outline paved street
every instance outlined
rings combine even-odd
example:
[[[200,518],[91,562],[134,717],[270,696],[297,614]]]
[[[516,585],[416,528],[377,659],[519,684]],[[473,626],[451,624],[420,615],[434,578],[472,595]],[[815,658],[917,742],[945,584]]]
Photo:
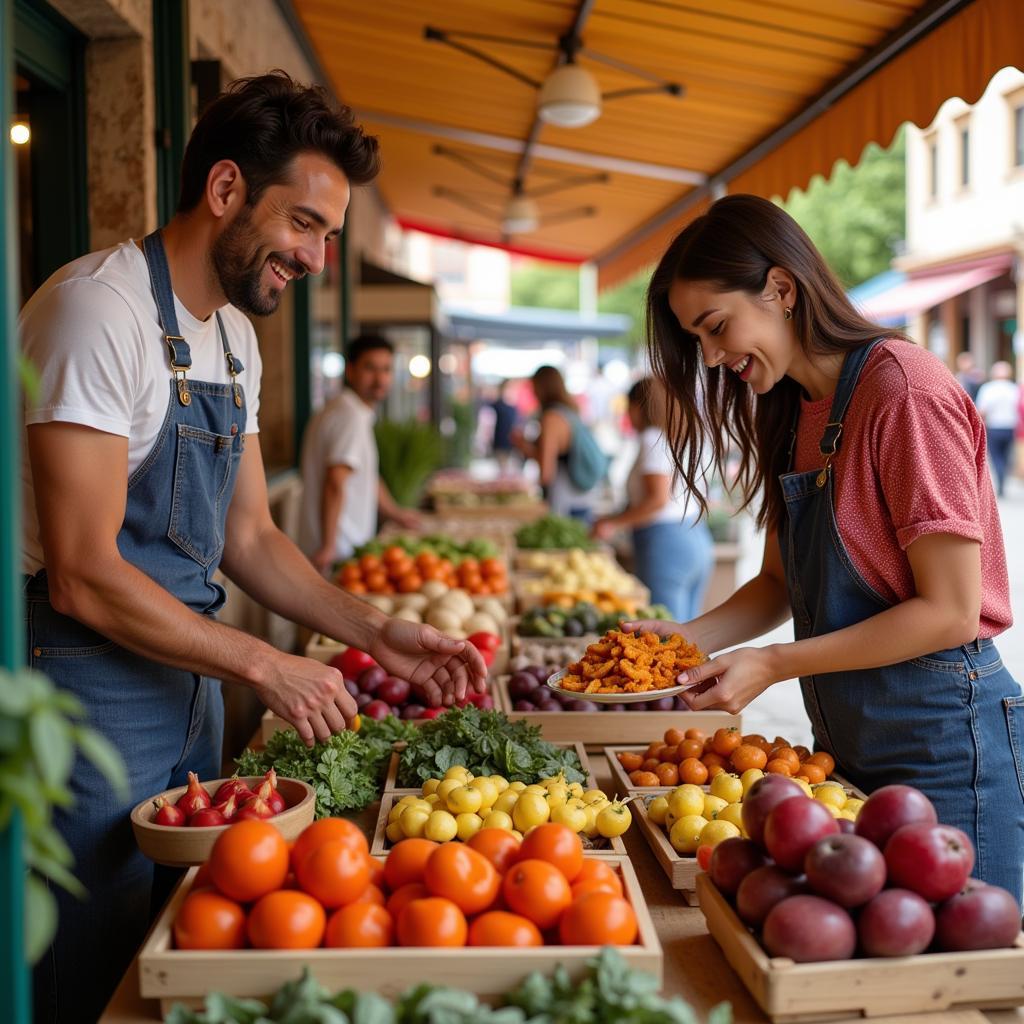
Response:
[[[1010,577],[1012,607],[1016,621],[1013,627],[996,640],[1005,663],[1018,682],[1024,681],[1024,481],[1013,479],[1007,485],[1007,496],[999,502]],[[771,738],[779,734],[798,743],[810,744],[810,727],[803,708],[798,683],[794,680],[774,685],[744,711],[744,732],[759,732]],[[741,564],[741,582],[754,575],[760,563],[761,540],[749,529],[743,538],[744,554]],[[761,643],[784,641],[792,638],[792,628],[786,626],[768,635]]]

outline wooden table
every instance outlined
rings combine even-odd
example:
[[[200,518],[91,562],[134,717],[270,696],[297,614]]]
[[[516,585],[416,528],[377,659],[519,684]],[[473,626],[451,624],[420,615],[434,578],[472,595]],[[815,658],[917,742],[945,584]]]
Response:
[[[712,1007],[723,1001],[731,1002],[735,1024],[765,1024],[766,1019],[707,931],[701,910],[687,906],[678,892],[673,889],[638,828],[633,826],[625,838],[625,843],[642,887],[664,951],[664,993],[681,997],[691,1004],[700,1020],[704,1020]],[[157,1000],[142,1000],[138,994],[137,960],[134,961],[98,1024],[151,1024],[162,1020]],[[873,1018],[873,1024],[984,1024],[1024,1024],[1023,1008],[1013,1011],[956,1011],[908,1016]],[[599,786],[610,787],[612,783],[610,772],[603,759],[595,758],[593,762]],[[372,836],[377,804],[360,815],[360,825]],[[552,960],[557,960],[557,949],[552,949]],[[409,979],[410,986],[421,979]]]

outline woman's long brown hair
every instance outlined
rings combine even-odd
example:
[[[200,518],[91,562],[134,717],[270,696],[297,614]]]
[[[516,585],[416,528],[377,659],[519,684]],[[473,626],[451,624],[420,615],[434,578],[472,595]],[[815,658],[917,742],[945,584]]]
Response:
[[[575,411],[578,409],[576,402],[568,390],[561,372],[555,366],[545,365],[537,369],[532,378],[532,382],[536,396],[541,407],[545,411],[553,406],[561,405],[566,406]]]
[[[797,285],[792,321],[799,342],[807,354],[847,353],[881,337],[900,336],[900,332],[881,328],[859,314],[806,234],[786,212],[771,202],[749,194],[723,197],[677,235],[657,266],[647,291],[646,314],[647,348],[652,369],[670,395],[666,435],[677,470],[705,514],[708,510],[704,484],[710,468],[726,481],[726,462],[730,449],[738,452],[740,460],[736,483],[742,497],[741,509],[750,508],[761,497],[755,520],[760,528],[777,529],[784,509],[778,476],[788,471],[791,431],[799,408],[801,388],[793,378],[785,377],[761,397],[721,366],[706,368],[698,336],[683,329],[669,306],[668,292],[676,280],[707,282],[719,292],[743,291],[754,297],[762,294],[773,266],[789,271]]]

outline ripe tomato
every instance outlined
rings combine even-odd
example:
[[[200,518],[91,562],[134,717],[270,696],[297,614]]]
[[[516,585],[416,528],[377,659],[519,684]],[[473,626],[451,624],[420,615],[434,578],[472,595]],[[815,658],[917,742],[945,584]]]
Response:
[[[712,854],[714,848],[709,844],[705,843],[698,847],[696,857],[698,865],[703,871],[708,872],[709,870]]]
[[[431,895],[426,886],[421,882],[413,882],[402,886],[389,897],[386,903],[386,908],[393,919],[397,920],[405,906],[413,900],[427,898]]]
[[[493,653],[500,647],[501,641],[500,637],[492,633],[486,632],[476,632],[467,637],[468,642],[478,649],[482,653],[486,651]]]
[[[505,829],[495,828],[482,828],[471,837],[466,845],[486,857],[500,874],[504,874],[519,856],[522,841]]]
[[[713,736],[712,747],[714,752],[724,757],[728,757],[742,742],[740,731],[734,727],[724,727],[718,729]]]
[[[281,890],[264,895],[251,909],[248,922],[248,937],[253,948],[272,949],[302,949],[315,948],[321,944],[326,924],[326,915],[323,907],[312,897],[301,891]]]
[[[387,575],[382,569],[371,571],[366,573],[364,579],[365,584],[369,592],[374,593],[383,593],[390,585]]]
[[[570,883],[574,881],[583,867],[583,847],[578,835],[565,825],[552,822],[548,822],[531,829],[522,842],[520,856],[522,860],[535,859],[545,861],[556,866]]]
[[[385,908],[387,900],[381,888],[371,882],[357,899],[352,902],[357,903],[372,903]]]
[[[354,823],[342,818],[322,818],[308,826],[293,844],[291,852],[291,861],[293,870],[297,871],[299,864],[311,853],[320,846],[328,842],[341,842],[354,852],[361,854],[369,860],[369,849],[367,841],[363,833]]]
[[[573,902],[561,917],[559,924],[559,933],[563,945],[630,945],[636,940],[638,929],[635,913],[630,905],[624,898],[603,892],[591,892]]]
[[[372,554],[364,554],[358,561],[360,569],[365,573],[372,571],[379,570],[382,564],[380,557]]]
[[[523,916],[499,910],[495,910],[483,914],[476,918],[469,927],[468,938],[468,946],[495,946],[526,947],[543,945],[543,937],[535,924]]]
[[[437,896],[410,901],[398,916],[396,931],[399,945],[423,947],[460,947],[466,944],[468,926],[463,912],[449,900]]]
[[[422,586],[423,582],[422,578],[417,571],[411,571],[402,575],[398,580],[396,589],[402,594],[417,593]]]
[[[370,882],[378,887],[382,887],[386,884],[384,880],[384,867],[383,862],[373,857],[368,855],[367,859],[370,875]]]
[[[410,838],[398,842],[389,852],[384,868],[384,876],[388,887],[393,894],[404,885],[414,882],[422,882],[427,861],[439,845],[435,842],[421,838]]]
[[[484,855],[461,843],[444,843],[433,852],[426,864],[424,875],[424,883],[433,895],[448,899],[467,914],[475,914],[485,910],[492,905],[500,887],[501,879],[493,865]]]
[[[341,908],[334,913],[327,922],[324,943],[328,948],[362,948],[385,947],[392,945],[394,930],[394,924],[390,915],[382,906],[370,903],[357,902]]]
[[[345,651],[331,659],[330,663],[331,667],[337,668],[346,678],[354,681],[367,668],[374,667],[377,663],[369,655],[355,648],[349,647]]]
[[[383,552],[382,559],[385,564],[389,565],[407,560],[409,557],[408,553],[399,545],[391,545]]]
[[[599,882],[616,895],[622,895],[623,891],[619,876],[607,862],[591,858],[584,859],[583,867],[573,883],[573,887],[589,882]]]
[[[209,858],[211,877],[219,892],[241,903],[255,900],[281,887],[288,873],[289,861],[287,844],[280,832],[269,822],[261,820],[247,820],[230,825],[216,840]]]
[[[327,909],[333,909],[353,902],[365,892],[369,884],[370,872],[366,856],[360,851],[355,851],[343,840],[333,840],[322,844],[307,854],[298,864],[296,874],[300,887],[315,898]]]
[[[569,883],[559,869],[546,861],[532,859],[521,861],[514,865],[505,877],[503,891],[506,903],[512,911],[528,918],[543,930],[554,926],[563,912],[572,902]]]
[[[239,904],[211,890],[191,891],[182,904],[173,926],[175,947],[184,950],[209,949],[237,949],[245,947],[245,912]]]

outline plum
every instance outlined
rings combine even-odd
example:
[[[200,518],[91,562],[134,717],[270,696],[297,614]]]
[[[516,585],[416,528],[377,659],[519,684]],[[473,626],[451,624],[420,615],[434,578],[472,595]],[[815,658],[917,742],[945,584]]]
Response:
[[[401,718],[405,720],[415,720],[421,718],[426,710],[423,705],[416,703],[409,703],[401,710]]]
[[[857,926],[861,947],[867,956],[880,957],[916,955],[927,949],[935,933],[936,923],[931,907],[924,899],[915,893],[901,888],[889,888],[879,893],[859,911]]]
[[[374,693],[375,697],[394,707],[404,704],[409,698],[411,691],[410,684],[405,680],[392,676],[387,676],[380,684]]]
[[[361,693],[375,694],[377,689],[388,677],[387,672],[378,666],[374,666],[361,671],[357,681]]]
[[[524,699],[518,699],[513,704],[513,710],[517,712],[531,712],[537,710],[535,706],[531,701]]]
[[[736,894],[737,912],[743,921],[756,928],[762,924],[770,911],[775,905],[784,899],[807,892],[806,884],[801,880],[785,872],[773,865],[766,865],[755,869],[745,876],[739,885]]]
[[[391,714],[391,706],[384,702],[383,700],[373,699],[362,709],[362,714],[372,719],[380,720]]]
[[[762,935],[765,947],[772,956],[789,958],[797,962],[844,960],[852,957],[856,949],[857,931],[847,910],[828,900],[814,895],[798,895],[783,900],[774,906],[765,920]]]
[[[534,675],[527,671],[515,672],[509,679],[507,686],[510,697],[514,699],[518,699],[527,697],[535,691],[540,684]]]
[[[361,691],[355,681],[348,679],[344,679],[344,686],[347,692],[354,698],[358,696]]]
[[[875,845],[865,838],[855,835],[836,834],[822,839],[815,843],[806,854],[804,865],[808,884],[814,892],[848,909],[867,903],[883,889],[886,881],[886,866],[884,857]]]
[[[647,702],[641,706],[647,710],[652,711],[672,711],[674,708],[674,697],[668,696]]]
[[[611,712],[621,712],[627,710],[627,705],[623,703],[604,703],[597,706],[601,710]]]
[[[357,707],[360,711],[365,708],[368,704],[372,703],[374,698],[370,693],[360,692],[355,698]]]

